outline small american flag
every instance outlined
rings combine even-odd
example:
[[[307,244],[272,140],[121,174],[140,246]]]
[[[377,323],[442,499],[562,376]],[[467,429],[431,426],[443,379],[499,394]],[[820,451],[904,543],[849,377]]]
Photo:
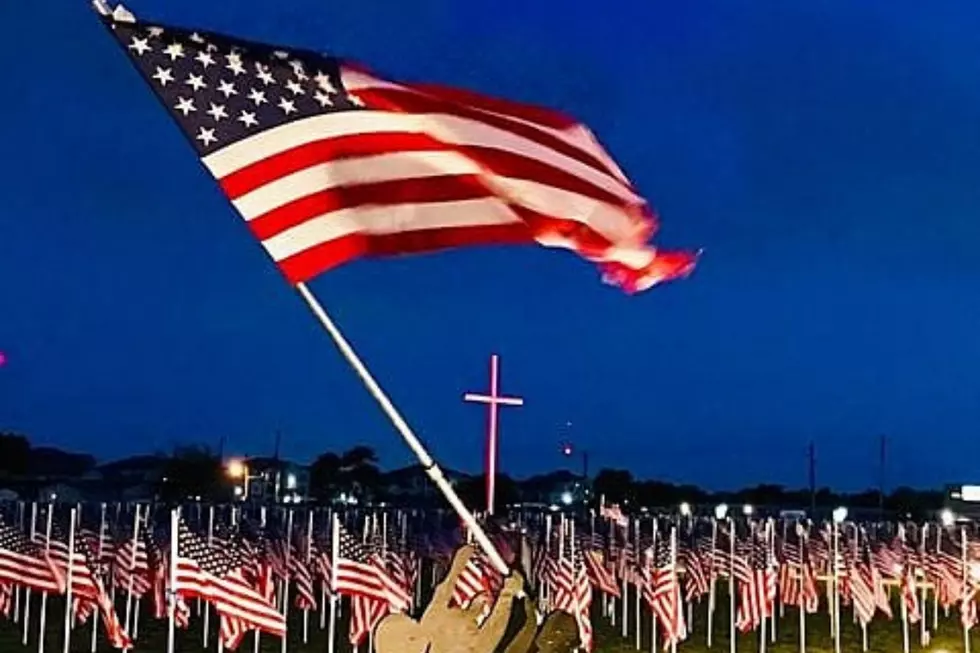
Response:
[[[57,593],[63,591],[65,581],[63,574],[41,547],[27,538],[20,530],[8,525],[0,525],[0,582],[18,584],[44,592]]]
[[[691,272],[697,254],[660,252],[648,244],[658,224],[647,204],[585,126],[561,114],[449,88],[393,82],[364,71],[360,66],[313,52],[248,42],[216,34],[139,23],[119,8],[104,21],[195,148],[202,161],[290,283],[299,283],[355,258],[440,250],[459,246],[532,242],[572,250],[600,266],[607,280],[634,292]]]

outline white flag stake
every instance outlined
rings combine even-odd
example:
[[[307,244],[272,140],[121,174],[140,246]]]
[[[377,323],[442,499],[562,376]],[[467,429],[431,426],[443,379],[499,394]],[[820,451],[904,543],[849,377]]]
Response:
[[[654,517],[652,531],[651,545],[648,550],[647,561],[648,573],[646,579],[647,584],[652,581],[656,568],[656,558],[657,542],[659,534],[659,521]],[[656,616],[651,609],[651,652],[658,650],[658,621]]]
[[[965,527],[961,526],[960,530],[961,550],[962,584],[964,588],[967,587],[968,577],[967,554],[967,536]],[[971,653],[970,627],[961,619],[963,625],[964,645],[964,653]]]
[[[177,599],[176,574],[177,567],[179,532],[179,515],[180,507],[171,510],[170,531],[170,542],[167,597],[168,601],[168,618],[167,653],[174,653],[175,648],[175,619]]]
[[[509,568],[473,515],[465,506],[445,477],[442,471],[428,453],[422,444],[336,325],[309,289],[304,283],[298,283],[296,287],[300,294],[331,337],[338,349],[360,378],[398,432],[416,455],[427,474],[440,490],[460,518],[471,532],[492,563],[501,574],[509,575]]]
[[[14,613],[13,622],[18,624],[20,616],[21,592],[22,588],[20,584],[16,584],[14,587]],[[20,500],[17,505],[18,516],[17,514],[18,529],[23,533],[26,514],[26,503]]]
[[[255,628],[254,633],[253,647],[254,645],[254,653],[259,653],[261,636],[261,631]],[[265,529],[267,521],[267,514],[266,507],[262,506],[260,509],[260,528]],[[244,513],[245,507],[243,505],[242,509]]]
[[[735,586],[734,563],[736,536],[736,530],[734,518],[728,517],[730,533],[729,542],[729,566],[728,575],[729,597],[729,614],[730,626],[729,630],[730,642],[730,653],[736,653],[737,634],[735,624],[735,617],[736,613],[735,604]]]
[[[775,566],[776,557],[775,550],[775,526],[772,518],[770,517],[768,523],[768,534],[769,564]],[[771,630],[771,642],[775,644],[777,634],[776,630],[777,626],[777,614],[775,608],[775,597],[772,604]],[[783,523],[783,541],[785,541],[785,520]],[[782,609],[781,607],[778,616],[782,616]]]
[[[42,593],[40,621],[39,626],[39,636],[38,653],[44,653],[46,630],[47,603],[48,595],[47,591]],[[53,504],[49,502],[47,507],[46,524],[45,551],[46,556],[50,556],[50,539],[52,530],[53,510]]]
[[[761,622],[759,632],[759,649],[760,653],[766,653],[767,645],[767,611],[772,612],[772,608],[769,602],[768,589],[768,581],[764,587],[765,593],[763,597],[763,604],[761,607]],[[771,534],[772,521],[768,519],[764,522],[763,533],[763,544],[766,548],[766,556],[765,567],[768,574],[770,564],[769,555],[769,542]],[[751,542],[753,549],[756,545],[756,535],[753,533]]]
[[[832,619],[832,629],[835,653],[841,653],[840,630],[840,595],[839,564],[838,560],[839,552],[839,526],[835,518],[832,522],[832,555],[833,565],[832,582],[833,590],[832,594],[833,598]]]
[[[920,630],[920,646],[927,647],[929,638],[927,629],[928,597],[928,589],[925,582],[922,582],[920,586],[920,603],[921,607]],[[928,534],[928,524],[923,524],[922,528],[920,545],[919,549],[924,559],[926,551],[926,542]],[[924,575],[922,580],[925,581]],[[918,573],[915,577],[918,578]]]
[[[308,574],[311,566],[311,555],[314,512],[310,508],[307,515],[307,532],[306,537],[305,560],[306,570]],[[309,606],[303,611],[303,643],[308,644],[309,624]]]
[[[97,551],[98,560],[95,563],[96,570],[101,567],[104,549],[105,532],[106,504],[102,503],[100,507],[100,514],[99,537]],[[99,623],[100,619],[95,615],[92,620],[92,629],[90,649],[91,653],[96,653],[97,649],[97,638]]]
[[[628,586],[625,572],[621,581],[621,635],[624,639],[628,637]],[[624,550],[630,546],[629,538],[630,534],[629,523],[624,529]]]
[[[938,583],[933,586],[933,630],[938,630],[938,617],[939,613],[938,590]],[[936,543],[936,553],[941,554],[941,546],[944,528],[940,525],[937,525],[936,532],[937,532]]]
[[[801,565],[799,569],[799,590],[798,594],[799,600],[799,653],[805,653],[806,649],[806,619],[805,615],[806,605],[806,601],[804,597],[804,570],[809,564],[808,536],[804,537],[802,526],[798,523],[796,529],[798,537],[798,545],[800,549]]]
[[[27,646],[30,620],[31,590],[29,586],[25,591],[25,598],[23,624],[22,645]],[[36,532],[37,510],[37,503],[32,501],[29,536],[31,542],[35,542]]]
[[[73,594],[72,590],[73,578],[73,570],[76,557],[75,550],[75,525],[77,512],[77,508],[71,508],[68,538],[68,561],[66,579],[66,589],[65,610],[63,634],[63,653],[69,653],[71,638],[71,631]]]
[[[282,601],[279,608],[284,611],[284,616],[287,622],[290,608],[289,603],[289,589],[291,570],[292,541],[294,512],[291,507],[287,513],[287,520],[285,548],[285,578],[282,584]],[[286,653],[287,649],[288,633],[284,633],[281,639],[281,653]]]
[[[210,617],[210,601],[203,601],[204,612],[202,642],[202,647],[207,649],[209,643]],[[214,520],[215,514],[214,506],[212,503],[209,507],[207,533],[207,544],[210,549],[213,543]]]
[[[134,508],[132,544],[132,549],[130,559],[129,578],[125,610],[125,628],[126,632],[132,632],[130,628],[132,614],[133,598],[133,587],[136,570],[137,547],[139,534],[140,518],[140,510],[141,506],[137,503]]]
[[[640,650],[642,644],[641,639],[641,591],[635,591],[634,612],[635,649]],[[639,547],[641,532],[641,525],[638,518],[634,523],[635,532],[634,533],[634,560],[638,565],[639,557],[641,552]]]
[[[677,567],[678,549],[678,526],[674,525],[671,530],[671,542],[670,559],[673,591],[675,595],[674,603],[676,610],[674,617],[678,620],[682,617],[683,602],[678,575]],[[671,653],[677,653],[678,638],[673,636],[671,642]]]
[[[707,615],[707,648],[711,648],[713,636],[714,614],[716,603],[716,582],[717,570],[715,562],[716,557],[715,552],[717,540],[717,518],[713,516],[711,526],[711,541],[710,556],[709,579],[709,591]]]
[[[338,599],[337,590],[338,581],[337,576],[337,563],[339,555],[339,518],[336,512],[333,511],[331,525],[331,543],[330,556],[331,560],[330,569],[330,597],[328,633],[328,653],[334,653],[335,649],[337,610],[337,603]]]

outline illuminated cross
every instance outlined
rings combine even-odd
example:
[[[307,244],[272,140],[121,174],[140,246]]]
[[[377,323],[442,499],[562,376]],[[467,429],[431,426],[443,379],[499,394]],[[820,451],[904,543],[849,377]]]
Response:
[[[489,409],[488,427],[486,453],[486,477],[487,511],[490,515],[494,514],[495,479],[497,466],[498,414],[499,406],[520,406],[524,403],[522,398],[501,396],[499,392],[499,355],[493,354],[490,359],[490,394],[464,393],[464,401],[487,404]]]

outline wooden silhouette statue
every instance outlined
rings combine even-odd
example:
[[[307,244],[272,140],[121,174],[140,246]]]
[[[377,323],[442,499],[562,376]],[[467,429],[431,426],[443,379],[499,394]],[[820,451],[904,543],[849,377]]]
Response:
[[[487,595],[479,595],[465,608],[451,606],[451,597],[457,580],[468,562],[476,552],[472,546],[463,546],[455,554],[449,572],[435,589],[432,598],[418,622],[405,614],[397,613],[389,615],[378,624],[374,638],[377,653],[571,653],[579,644],[577,625],[569,614],[553,613],[539,627],[534,602],[525,590],[523,577],[516,569],[505,580],[498,597],[485,618],[481,622],[480,617],[487,607]]]

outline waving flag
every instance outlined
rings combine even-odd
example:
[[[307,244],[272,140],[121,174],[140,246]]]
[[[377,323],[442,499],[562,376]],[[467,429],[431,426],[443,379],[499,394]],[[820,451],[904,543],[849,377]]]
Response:
[[[660,252],[648,243],[658,225],[650,208],[585,126],[557,112],[482,96],[462,90],[386,80],[353,64],[312,52],[248,42],[216,34],[138,23],[122,8],[103,18],[140,72],[194,146],[200,158],[290,283],[296,284],[358,257],[395,255],[473,245],[533,242],[571,250],[600,266],[606,280],[633,292],[691,272],[697,255],[686,252]]]

